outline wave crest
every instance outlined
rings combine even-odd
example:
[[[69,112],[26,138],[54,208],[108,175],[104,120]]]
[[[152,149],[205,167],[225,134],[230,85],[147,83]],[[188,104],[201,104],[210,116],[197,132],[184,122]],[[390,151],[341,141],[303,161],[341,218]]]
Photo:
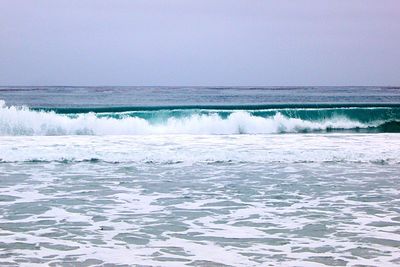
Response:
[[[235,111],[226,116],[221,116],[217,113],[198,114],[194,113],[186,117],[169,117],[165,119],[153,121],[138,117],[119,114],[118,118],[101,116],[95,113],[73,114],[58,114],[52,111],[35,111],[25,107],[6,106],[4,101],[0,101],[0,135],[116,135],[165,134],[255,134],[288,133],[358,129],[366,129],[379,126],[381,123],[366,123],[340,116],[318,120],[306,120],[286,116],[279,112],[266,117],[253,115],[248,111],[243,110]]]

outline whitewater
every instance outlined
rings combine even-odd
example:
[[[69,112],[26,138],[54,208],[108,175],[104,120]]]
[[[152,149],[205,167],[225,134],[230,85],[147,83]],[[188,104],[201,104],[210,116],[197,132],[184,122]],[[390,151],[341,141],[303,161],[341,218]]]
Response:
[[[335,110],[340,111],[338,115],[334,114],[327,118],[322,117],[311,120],[288,116],[277,110],[259,110],[255,111],[245,110],[228,111],[220,110],[213,111],[205,110],[189,110],[184,111],[159,110],[147,115],[147,119],[136,112],[94,113],[95,112],[83,113],[57,114],[53,111],[33,110],[26,107],[6,106],[5,101],[0,101],[0,135],[137,135],[160,134],[256,134],[283,133],[295,133],[323,131],[373,129],[391,122],[395,124],[394,131],[398,131],[400,127],[398,121],[394,120],[400,118],[400,108],[388,108],[389,112],[395,110],[397,117],[378,119],[371,121],[361,121],[347,117],[345,111],[354,112],[353,110],[344,108]],[[323,111],[330,111],[331,109],[312,109],[308,112]],[[298,112],[305,110],[293,109]],[[365,108],[360,110],[371,111]],[[177,113],[179,116],[173,115]]]
[[[218,88],[102,87],[0,87],[0,216],[0,265],[11,266],[315,266],[398,266],[400,262],[400,180],[400,92],[398,88],[380,87]]]

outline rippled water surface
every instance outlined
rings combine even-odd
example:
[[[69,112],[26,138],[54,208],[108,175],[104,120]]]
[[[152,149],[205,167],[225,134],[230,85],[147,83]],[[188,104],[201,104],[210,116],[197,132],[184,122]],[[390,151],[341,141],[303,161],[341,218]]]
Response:
[[[400,89],[395,87],[299,87],[293,88],[117,87],[8,87],[0,87],[0,266],[286,266],[372,266],[383,267],[400,266]]]
[[[3,137],[4,150],[0,154],[4,161],[0,165],[0,265],[68,265],[137,264],[153,266],[372,266],[395,266],[400,264],[400,167],[399,162],[400,138],[395,134],[356,135],[352,134],[320,135],[294,135],[197,137],[193,136],[126,137],[67,137],[58,140],[59,148],[48,154],[49,147],[56,145],[47,137],[36,137],[30,141],[23,137]],[[163,144],[158,153],[133,156],[141,151],[155,151],[154,144]],[[165,143],[168,139],[181,143],[180,147],[170,141],[170,150]],[[62,155],[75,155],[76,158],[62,159]],[[86,158],[76,156],[86,150]],[[95,144],[81,139],[90,138]],[[166,161],[159,155],[168,156]],[[265,150],[275,154],[275,158]]]

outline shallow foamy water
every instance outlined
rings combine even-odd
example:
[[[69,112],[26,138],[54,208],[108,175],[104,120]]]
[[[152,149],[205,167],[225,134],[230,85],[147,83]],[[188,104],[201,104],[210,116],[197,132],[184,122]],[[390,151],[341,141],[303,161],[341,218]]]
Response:
[[[86,136],[50,137],[1,137],[0,168],[0,264],[28,266],[41,265],[69,265],[135,264],[154,266],[342,266],[396,266],[400,264],[400,167],[399,163],[400,137],[395,134],[358,135],[354,134],[299,135],[213,136],[90,137]]]

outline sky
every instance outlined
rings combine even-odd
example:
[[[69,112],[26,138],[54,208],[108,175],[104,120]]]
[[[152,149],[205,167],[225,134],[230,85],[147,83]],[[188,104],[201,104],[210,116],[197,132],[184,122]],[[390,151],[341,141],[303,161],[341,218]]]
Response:
[[[400,0],[264,0],[93,0],[0,0],[0,85],[66,85],[89,86],[113,85],[206,86],[282,86],[355,85],[400,86]]]

